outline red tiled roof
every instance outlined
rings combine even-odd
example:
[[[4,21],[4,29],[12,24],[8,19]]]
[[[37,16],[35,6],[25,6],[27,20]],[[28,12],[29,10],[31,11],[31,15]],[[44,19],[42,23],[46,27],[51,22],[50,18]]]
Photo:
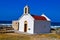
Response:
[[[43,16],[34,16],[32,17],[36,20],[48,20]]]

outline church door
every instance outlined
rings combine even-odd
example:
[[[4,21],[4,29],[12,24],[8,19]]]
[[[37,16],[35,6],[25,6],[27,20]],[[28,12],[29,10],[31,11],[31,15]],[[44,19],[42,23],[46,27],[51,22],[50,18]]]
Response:
[[[24,32],[27,32],[27,21],[25,21],[24,24]]]

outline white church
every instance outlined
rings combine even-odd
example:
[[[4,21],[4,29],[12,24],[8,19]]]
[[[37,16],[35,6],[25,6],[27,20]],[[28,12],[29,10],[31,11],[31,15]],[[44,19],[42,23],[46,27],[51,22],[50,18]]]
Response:
[[[51,29],[50,25],[50,21],[51,21],[46,15],[42,14],[41,16],[31,15],[29,12],[29,8],[30,7],[26,6],[24,7],[24,11],[22,15],[19,19],[20,20],[16,20],[12,22],[12,26],[14,29],[15,30],[19,31],[20,32],[32,34],[37,34],[46,33],[50,33],[50,29]]]

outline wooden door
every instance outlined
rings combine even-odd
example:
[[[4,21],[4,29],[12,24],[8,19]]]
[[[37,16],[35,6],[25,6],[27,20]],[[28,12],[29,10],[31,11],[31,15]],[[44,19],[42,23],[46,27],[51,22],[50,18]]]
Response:
[[[27,32],[27,24],[24,24],[24,32]]]

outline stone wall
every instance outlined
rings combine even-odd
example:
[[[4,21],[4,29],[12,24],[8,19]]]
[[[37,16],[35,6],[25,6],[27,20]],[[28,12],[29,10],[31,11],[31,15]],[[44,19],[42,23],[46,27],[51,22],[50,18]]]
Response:
[[[17,21],[13,21],[12,24],[12,28],[13,26],[14,30],[18,30],[19,28],[19,22]]]

